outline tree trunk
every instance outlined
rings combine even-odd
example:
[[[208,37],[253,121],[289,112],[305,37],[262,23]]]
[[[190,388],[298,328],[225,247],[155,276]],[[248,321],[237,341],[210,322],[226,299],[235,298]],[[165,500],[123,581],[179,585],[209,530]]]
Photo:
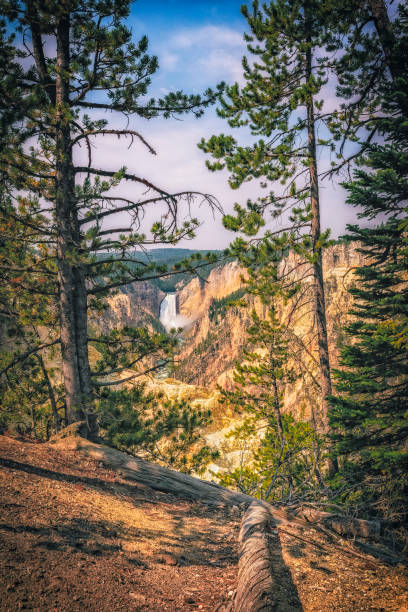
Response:
[[[309,172],[312,217],[311,224],[311,230],[313,261],[314,291],[314,312],[317,329],[320,372],[321,398],[321,420],[324,433],[329,434],[329,424],[328,415],[330,407],[327,398],[332,394],[332,386],[330,372],[330,364],[328,344],[325,298],[323,275],[322,250],[320,244],[321,236],[319,191],[317,167],[314,107],[313,95],[311,91],[307,98],[307,124],[308,138]],[[309,83],[312,76],[312,51],[309,37],[306,55],[306,82]],[[337,460],[329,459],[329,474],[334,474],[337,470]]]
[[[83,404],[83,408],[91,435],[95,436],[97,432],[96,420],[93,409],[93,390],[89,360],[88,347],[88,324],[87,301],[87,294],[84,271],[82,266],[79,266],[74,269],[74,277],[76,290],[74,298],[75,302],[75,330],[77,347],[78,367]],[[76,232],[78,249],[80,249],[81,236],[78,228]],[[75,225],[79,228],[77,216],[75,219]]]
[[[273,403],[274,413],[277,425],[277,430],[281,447],[282,449],[284,445],[283,427],[282,424],[280,405],[279,397],[279,393],[277,385],[277,381],[275,376],[273,376],[273,388],[274,396]]]
[[[75,197],[75,177],[72,159],[70,124],[69,77],[70,53],[70,21],[68,8],[59,18],[56,35],[57,43],[57,71],[54,85],[47,72],[38,20],[29,7],[27,13],[32,33],[35,61],[40,80],[47,89],[51,105],[55,107],[55,152],[56,162],[55,185],[55,199],[57,234],[57,250],[62,367],[66,399],[66,418],[67,424],[87,418],[91,431],[95,431],[95,424],[92,413],[93,402],[91,377],[88,354],[87,331],[87,296],[84,270],[80,260],[81,250],[81,239]]]
[[[394,56],[395,37],[393,31],[391,22],[388,16],[386,5],[383,0],[367,0],[373,17],[375,27],[384,53],[385,59],[391,74],[392,79],[395,80],[400,75],[402,64]]]
[[[43,373],[43,374],[47,387],[53,415],[54,425],[57,432],[59,432],[61,428],[61,420],[58,411],[54,392],[46,367],[42,358],[40,354],[37,354],[37,360],[38,360]],[[48,421],[47,423],[47,429],[48,427]],[[47,433],[47,439],[49,437]]]
[[[82,392],[79,371],[79,363],[77,350],[75,312],[76,290],[73,265],[76,256],[73,235],[72,215],[75,208],[74,187],[74,174],[73,170],[69,119],[66,115],[70,112],[69,103],[69,35],[70,27],[69,14],[61,15],[57,28],[57,63],[56,86],[56,204],[57,246],[59,295],[61,348],[62,356],[62,366],[64,382],[68,424],[84,418],[82,407]]]

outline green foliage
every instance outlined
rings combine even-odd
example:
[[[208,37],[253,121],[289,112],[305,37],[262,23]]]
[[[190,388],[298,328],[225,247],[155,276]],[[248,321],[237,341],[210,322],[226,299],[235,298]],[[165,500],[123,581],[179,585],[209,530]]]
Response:
[[[99,357],[94,367],[95,376],[100,377],[118,373],[124,370],[140,367],[146,359],[153,360],[166,359],[171,360],[173,350],[177,344],[177,340],[175,336],[159,333],[150,333],[147,328],[134,328],[125,326],[123,329],[114,329],[108,334],[102,334],[96,339],[95,344],[99,353]]]
[[[241,288],[223,298],[217,299],[212,300],[209,309],[209,317],[210,321],[215,321],[216,324],[219,318],[223,318],[229,309],[234,306],[238,306],[242,303],[241,300],[244,296],[246,292],[245,288]]]
[[[33,250],[30,244],[26,242],[27,227],[19,222],[7,191],[7,182],[5,181],[0,192],[0,298],[0,311],[2,315],[0,323],[0,370],[3,374],[0,379],[1,427],[42,440],[48,439],[49,435],[57,429],[63,416],[64,403],[61,396],[61,389],[53,380],[55,372],[52,366],[45,367],[41,354],[36,353],[36,348],[46,344],[50,360],[55,356],[56,340],[56,301],[53,292],[53,277],[56,271],[53,263],[48,261],[42,249]],[[19,204],[19,210],[25,210],[28,219],[31,214],[29,202],[22,198]]]
[[[350,161],[358,157],[377,136],[379,124],[373,118],[381,112],[384,90],[390,83],[390,61],[376,26],[373,11],[374,2],[362,3],[355,0],[346,0],[340,4],[334,2],[328,15],[329,33],[329,49],[338,51],[333,62],[333,70],[337,80],[336,92],[340,103],[338,108],[334,110],[327,124],[333,139],[338,145],[335,159],[331,160],[332,171],[337,174],[340,169],[349,165]],[[391,41],[395,37],[397,43],[400,36],[400,19],[390,23],[391,32],[382,32]],[[390,9],[391,3],[382,2],[375,5],[377,10],[384,8],[388,19],[387,10],[392,13]],[[405,9],[401,2],[399,9],[401,16]],[[349,143],[353,143],[353,148],[348,147]],[[383,23],[380,27],[385,28]]]
[[[407,286],[408,250],[407,232],[408,138],[408,80],[402,77],[385,87],[383,94],[382,116],[374,119],[384,143],[368,145],[351,182],[345,185],[349,193],[348,200],[350,204],[360,208],[359,217],[371,221],[370,227],[349,226],[349,239],[359,241],[367,263],[356,270],[356,283],[351,290],[354,299],[352,313],[353,319],[347,330],[347,341],[341,356],[341,369],[336,372],[336,395],[332,400],[332,420],[338,452],[345,458],[342,471],[335,483],[343,502],[354,506],[361,512],[376,514],[407,529],[408,461],[408,369],[407,350],[408,292]],[[399,39],[396,51],[401,66],[407,75],[408,33],[406,29],[406,10],[401,8],[404,17],[405,35]]]
[[[143,386],[136,386],[131,389],[112,391],[105,389],[100,393],[98,400],[98,413],[101,426],[109,443],[118,448],[146,458],[176,470],[188,473],[203,473],[207,465],[217,457],[217,453],[202,443],[201,429],[211,423],[211,412],[193,407],[184,401],[166,401],[161,397],[145,393]]]
[[[284,442],[281,446],[276,420],[271,416],[263,425],[258,416],[247,417],[243,424],[233,429],[226,437],[233,442],[232,447],[240,449],[241,453],[240,459],[241,465],[230,471],[218,475],[219,481],[223,486],[232,487],[250,495],[273,502],[290,500],[297,497],[307,498],[315,495],[316,482],[313,477],[316,469],[316,460],[318,447],[321,442],[309,423],[300,421],[296,422],[290,414],[282,415],[282,430]]]
[[[24,366],[16,367],[10,370],[6,378],[0,382],[0,430],[29,437],[39,441],[45,441],[49,439],[51,433],[55,431],[55,421],[50,400],[50,392],[40,364],[35,355],[24,360]],[[10,353],[4,352],[0,357],[0,368],[10,360]],[[54,392],[60,407],[61,403],[60,389],[55,385]],[[47,375],[52,376],[51,368]]]
[[[209,332],[205,338],[199,343],[197,345],[195,348],[195,352],[200,355],[201,354],[205,353],[210,346],[216,341],[217,337],[216,335],[210,332]]]

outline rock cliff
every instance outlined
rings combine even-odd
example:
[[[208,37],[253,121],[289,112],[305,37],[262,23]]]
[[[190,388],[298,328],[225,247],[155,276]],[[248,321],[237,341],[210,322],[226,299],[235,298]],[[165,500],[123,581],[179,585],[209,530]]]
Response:
[[[91,325],[95,325],[100,331],[107,332],[116,327],[131,326],[135,327],[142,326],[147,326],[151,329],[163,331],[162,327],[159,320],[160,304],[166,294],[150,281],[139,281],[129,285],[108,299],[109,307],[100,317],[91,316]]]
[[[233,293],[242,285],[241,277],[244,272],[235,260],[222,266],[214,268],[210,273],[207,280],[203,281],[197,277],[192,279],[187,285],[178,292],[178,307],[180,314],[192,319],[198,319],[205,316],[213,300],[222,298]]]
[[[235,362],[240,356],[246,341],[246,330],[250,321],[250,310],[233,306],[226,309],[223,299],[232,294],[236,294],[243,286],[242,277],[244,271],[234,261],[221,268],[213,269],[205,285],[194,278],[179,294],[179,308],[182,313],[196,319],[187,333],[179,358],[180,362],[176,376],[187,383],[213,388],[219,385],[224,388],[230,388],[232,381],[232,374]],[[338,244],[325,251],[324,264],[328,328],[331,362],[335,366],[338,358],[338,347],[351,304],[351,297],[347,289],[353,281],[353,268],[362,264],[362,256],[354,245]],[[313,316],[309,299],[305,299],[294,323],[297,347],[292,345],[294,359],[300,341],[304,344],[306,357],[309,361],[306,379],[304,375],[288,389],[284,401],[285,407],[300,416],[310,419],[317,392],[317,380],[316,345],[313,328]],[[283,264],[289,269],[296,270],[296,255],[291,255]],[[263,306],[255,299],[251,298],[251,304],[261,316],[265,314]],[[312,277],[305,278],[306,296],[312,292]],[[299,276],[304,273],[299,270],[292,273]]]

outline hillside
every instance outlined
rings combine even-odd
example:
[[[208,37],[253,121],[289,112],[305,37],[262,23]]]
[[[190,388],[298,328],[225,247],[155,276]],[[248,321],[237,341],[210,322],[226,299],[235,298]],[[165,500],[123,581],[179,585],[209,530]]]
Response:
[[[90,610],[213,610],[217,604],[228,598],[228,593],[234,586],[236,571],[236,538],[240,521],[227,513],[208,508],[199,503],[192,503],[170,494],[161,493],[130,481],[94,460],[87,459],[74,451],[55,449],[48,445],[35,445],[0,437],[1,524],[0,583],[0,610],[7,611],[26,609],[69,611]]]
[[[69,611],[144,610],[148,611],[227,610],[235,591],[237,578],[237,541],[240,513],[236,507],[205,505],[147,487],[101,461],[86,456],[68,443],[39,445],[0,436],[1,525],[2,546],[0,554],[0,609],[6,611],[25,609]],[[361,551],[355,546],[335,534],[298,521],[288,522],[276,512],[276,527],[270,532],[269,541],[274,573],[276,610],[283,612],[381,612],[407,612],[408,568],[391,565]]]

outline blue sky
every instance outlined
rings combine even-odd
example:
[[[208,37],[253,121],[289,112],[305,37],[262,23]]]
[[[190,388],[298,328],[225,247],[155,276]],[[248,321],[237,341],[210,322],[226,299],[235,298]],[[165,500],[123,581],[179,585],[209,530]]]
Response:
[[[242,37],[247,23],[240,13],[241,2],[234,0],[215,1],[201,0],[188,2],[181,0],[139,0],[133,4],[129,22],[135,41],[146,33],[150,41],[149,52],[159,57],[160,70],[153,78],[150,94],[157,96],[169,91],[181,89],[187,92],[200,92],[222,80],[230,83],[241,79],[241,60],[246,48]],[[207,138],[213,134],[232,132],[226,123],[217,117],[214,109],[210,109],[203,118],[185,117],[181,120],[151,120],[131,119],[130,126],[141,132],[157,151],[157,156],[152,156],[137,143],[129,151],[124,142],[109,138],[102,138],[94,150],[95,161],[107,169],[115,169],[121,165],[170,191],[190,189],[211,194],[218,198],[226,212],[231,212],[234,202],[244,203],[248,197],[254,198],[261,192],[254,183],[250,182],[237,191],[232,191],[227,184],[228,173],[210,173],[205,166],[205,155],[196,147],[202,136]],[[345,194],[342,188],[335,183],[327,182],[321,185],[322,209],[322,226],[332,227],[334,237],[344,232],[345,224],[355,219],[354,209],[344,204]],[[213,217],[208,209],[197,202],[193,213],[203,224],[194,240],[178,245],[193,248],[225,248],[235,235],[223,229],[220,216]],[[134,187],[128,183],[120,187],[123,195],[134,196]],[[147,214],[144,223],[145,231],[157,215],[156,209]],[[248,143],[249,134],[244,132],[241,137]],[[240,135],[234,130],[235,137]]]

